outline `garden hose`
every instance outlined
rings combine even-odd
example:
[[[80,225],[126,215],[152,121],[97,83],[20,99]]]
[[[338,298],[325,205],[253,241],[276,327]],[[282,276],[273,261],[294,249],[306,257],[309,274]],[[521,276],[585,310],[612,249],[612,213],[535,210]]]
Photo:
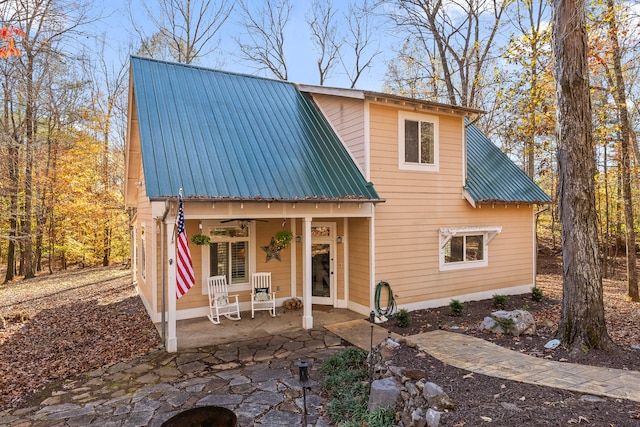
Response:
[[[376,285],[375,296],[374,300],[376,312],[381,316],[388,318],[392,318],[396,309],[396,305],[392,290],[389,283],[385,281],[381,281]],[[387,287],[388,291],[388,301],[386,309],[382,310],[380,307],[380,298],[381,292],[383,287]]]

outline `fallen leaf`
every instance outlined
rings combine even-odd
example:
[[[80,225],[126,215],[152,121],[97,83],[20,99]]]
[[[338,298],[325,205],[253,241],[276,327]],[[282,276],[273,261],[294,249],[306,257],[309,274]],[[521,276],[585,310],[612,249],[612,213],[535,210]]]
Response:
[[[492,418],[484,416],[480,416],[481,419],[486,422],[492,422]]]
[[[463,379],[472,379],[474,378],[474,374],[473,372],[463,376]]]

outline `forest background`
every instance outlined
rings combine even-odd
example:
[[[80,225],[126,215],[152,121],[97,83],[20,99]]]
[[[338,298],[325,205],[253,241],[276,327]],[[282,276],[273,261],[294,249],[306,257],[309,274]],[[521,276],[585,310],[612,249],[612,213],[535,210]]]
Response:
[[[16,52],[0,60],[1,105],[0,134],[0,186],[0,262],[5,281],[74,266],[129,262],[129,214],[123,206],[124,155],[128,99],[129,55],[133,54],[304,83],[374,90],[485,110],[477,125],[555,200],[557,188],[555,93],[551,41],[551,5],[545,0],[391,0],[381,1],[295,0],[153,0],[124,3],[79,0],[1,0],[2,28],[18,30],[4,41],[13,40]],[[599,238],[604,258],[603,273],[607,277],[607,259],[625,251],[626,240],[635,241],[638,183],[637,161],[640,157],[635,130],[640,126],[638,66],[640,25],[640,4],[617,0],[588,2],[589,57],[593,131],[597,162],[596,191]],[[554,248],[559,246],[560,232],[555,205],[540,209],[538,230]]]

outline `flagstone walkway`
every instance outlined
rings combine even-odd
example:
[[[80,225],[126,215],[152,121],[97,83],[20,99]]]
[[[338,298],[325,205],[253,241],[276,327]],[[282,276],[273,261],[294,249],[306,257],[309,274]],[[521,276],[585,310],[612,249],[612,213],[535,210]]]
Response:
[[[282,426],[301,425],[303,420],[303,403],[298,364],[302,359],[310,363],[311,390],[307,393],[308,426],[324,427],[330,425],[317,409],[322,403],[319,386],[313,380],[318,378],[317,371],[323,360],[344,348],[345,341],[367,350],[387,337],[387,330],[362,319],[308,329],[286,330],[231,343],[183,350],[173,354],[158,350],[138,359],[91,372],[54,385],[34,396],[29,407],[13,410],[0,410],[0,426],[15,427],[90,426],[125,427],[159,426],[174,415],[190,408],[209,405],[220,406],[233,410],[238,418],[238,426]],[[408,344],[428,353],[447,364],[481,374],[534,384],[565,389],[581,393],[640,401],[640,373],[551,361],[526,355],[500,347],[484,340],[453,332],[434,331],[404,338]]]

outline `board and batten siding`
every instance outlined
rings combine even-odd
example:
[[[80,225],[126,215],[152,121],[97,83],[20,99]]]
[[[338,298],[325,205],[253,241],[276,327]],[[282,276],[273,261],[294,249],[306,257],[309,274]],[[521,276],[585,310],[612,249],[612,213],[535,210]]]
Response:
[[[361,171],[365,171],[366,156],[365,151],[364,122],[363,100],[359,99],[355,99],[319,94],[314,94],[313,98],[323,113],[328,119],[331,125],[351,154]]]
[[[398,136],[398,108],[372,103],[370,107],[371,139],[371,179],[376,189],[385,202],[376,206],[375,221],[375,283],[386,281],[390,283],[398,305],[406,305],[415,308],[432,306],[429,301],[462,297],[483,292],[499,293],[501,289],[533,284],[533,206],[485,206],[475,209],[462,197],[463,177],[463,122],[461,117],[439,115],[439,172],[428,172],[400,170],[398,166],[399,145]],[[502,226],[502,232],[488,245],[488,266],[449,271],[439,271],[439,229],[445,227],[475,227],[479,226]]]

